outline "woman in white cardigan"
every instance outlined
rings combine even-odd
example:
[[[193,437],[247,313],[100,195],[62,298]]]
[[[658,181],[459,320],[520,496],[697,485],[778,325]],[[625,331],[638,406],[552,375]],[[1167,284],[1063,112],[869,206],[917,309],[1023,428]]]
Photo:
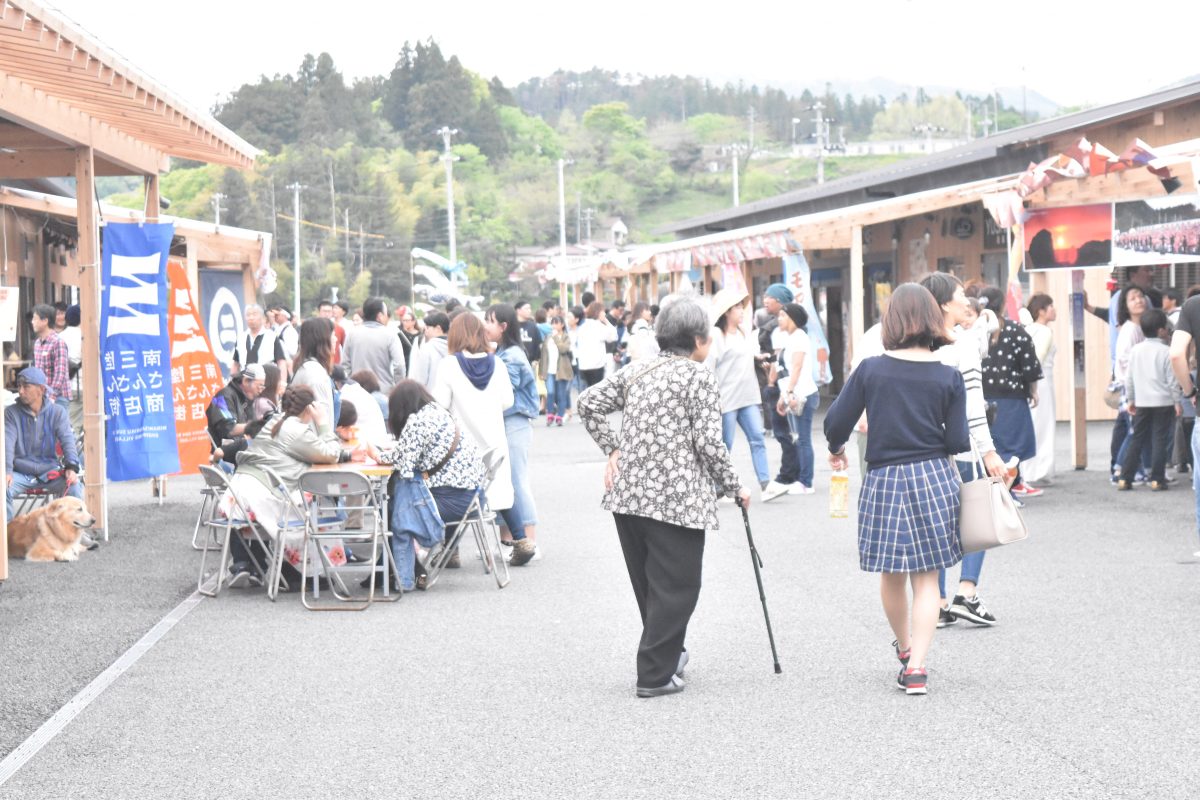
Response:
[[[508,461],[508,446],[504,422],[504,411],[514,403],[514,396],[507,370],[490,351],[482,322],[470,313],[458,315],[451,323],[447,343],[447,357],[440,362],[432,393],[434,399],[462,422],[481,453],[494,449],[493,459],[501,459],[493,481],[486,489],[487,504],[494,511],[512,508],[514,493]]]
[[[312,389],[316,403],[320,408],[324,418],[335,424],[340,414],[340,404],[336,398],[332,376],[334,341],[334,329],[332,321],[325,318],[315,317],[304,321],[300,329],[297,355],[294,361],[294,374],[290,386],[307,386]]]

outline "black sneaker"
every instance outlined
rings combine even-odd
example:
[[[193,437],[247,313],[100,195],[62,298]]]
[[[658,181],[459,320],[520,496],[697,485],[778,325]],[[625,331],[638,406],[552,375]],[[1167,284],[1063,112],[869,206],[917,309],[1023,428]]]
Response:
[[[966,598],[961,595],[956,595],[950,608],[950,614],[956,617],[967,620],[978,625],[989,626],[996,624],[997,620],[982,604],[980,598],[976,595],[970,598]]]
[[[232,588],[253,587],[260,587],[264,585],[262,578],[247,569],[240,569],[233,573],[228,582],[228,586]]]
[[[897,682],[898,688],[905,691],[909,695],[925,695],[927,692],[927,682],[928,678],[926,670],[922,668],[913,669],[909,669],[902,667],[899,674]]]
[[[959,619],[951,612],[950,608],[939,608],[939,617],[937,627],[940,628],[956,624]]]

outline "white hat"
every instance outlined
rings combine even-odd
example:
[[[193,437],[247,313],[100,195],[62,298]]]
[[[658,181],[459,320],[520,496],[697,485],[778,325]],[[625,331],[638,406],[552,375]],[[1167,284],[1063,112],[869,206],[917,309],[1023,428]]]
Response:
[[[266,376],[264,368],[258,364],[247,364],[242,370],[243,379],[248,378],[255,381],[264,381]]]
[[[713,296],[710,306],[710,321],[714,326],[720,317],[732,308],[743,303],[749,297],[748,292],[724,287]]]

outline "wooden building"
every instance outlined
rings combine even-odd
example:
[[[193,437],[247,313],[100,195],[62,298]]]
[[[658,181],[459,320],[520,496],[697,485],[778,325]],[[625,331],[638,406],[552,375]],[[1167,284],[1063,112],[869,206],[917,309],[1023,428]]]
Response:
[[[99,214],[94,183],[97,175],[140,175],[145,186],[147,220],[159,219],[159,175],[169,169],[171,157],[250,169],[258,151],[212,118],[156,82],[69,21],[33,0],[0,1],[0,180],[40,180],[59,177],[74,177],[76,198],[73,267],[62,246],[34,236],[27,221],[16,220],[21,275],[14,271],[11,277],[20,280],[28,268],[36,284],[41,264],[41,292],[61,291],[73,271],[78,276],[85,363],[99,364]],[[99,374],[84,372],[85,486],[86,501],[107,535],[106,468]],[[8,574],[0,534],[0,580]],[[13,195],[7,193],[8,216],[19,216]],[[19,242],[22,230],[29,235],[24,246]],[[48,221],[37,230],[48,233]],[[67,231],[54,234],[68,239]],[[193,246],[199,247],[200,231]]]

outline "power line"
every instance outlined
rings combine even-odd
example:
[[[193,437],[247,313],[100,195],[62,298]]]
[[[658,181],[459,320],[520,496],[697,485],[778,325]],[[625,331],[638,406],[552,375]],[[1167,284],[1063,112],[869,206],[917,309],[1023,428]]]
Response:
[[[301,220],[300,225],[310,227],[333,233],[337,235],[345,231],[318,223]],[[362,235],[368,238],[384,239],[395,238],[385,234],[365,233]],[[277,218],[291,222],[295,218],[292,216],[281,213],[276,213]]]

